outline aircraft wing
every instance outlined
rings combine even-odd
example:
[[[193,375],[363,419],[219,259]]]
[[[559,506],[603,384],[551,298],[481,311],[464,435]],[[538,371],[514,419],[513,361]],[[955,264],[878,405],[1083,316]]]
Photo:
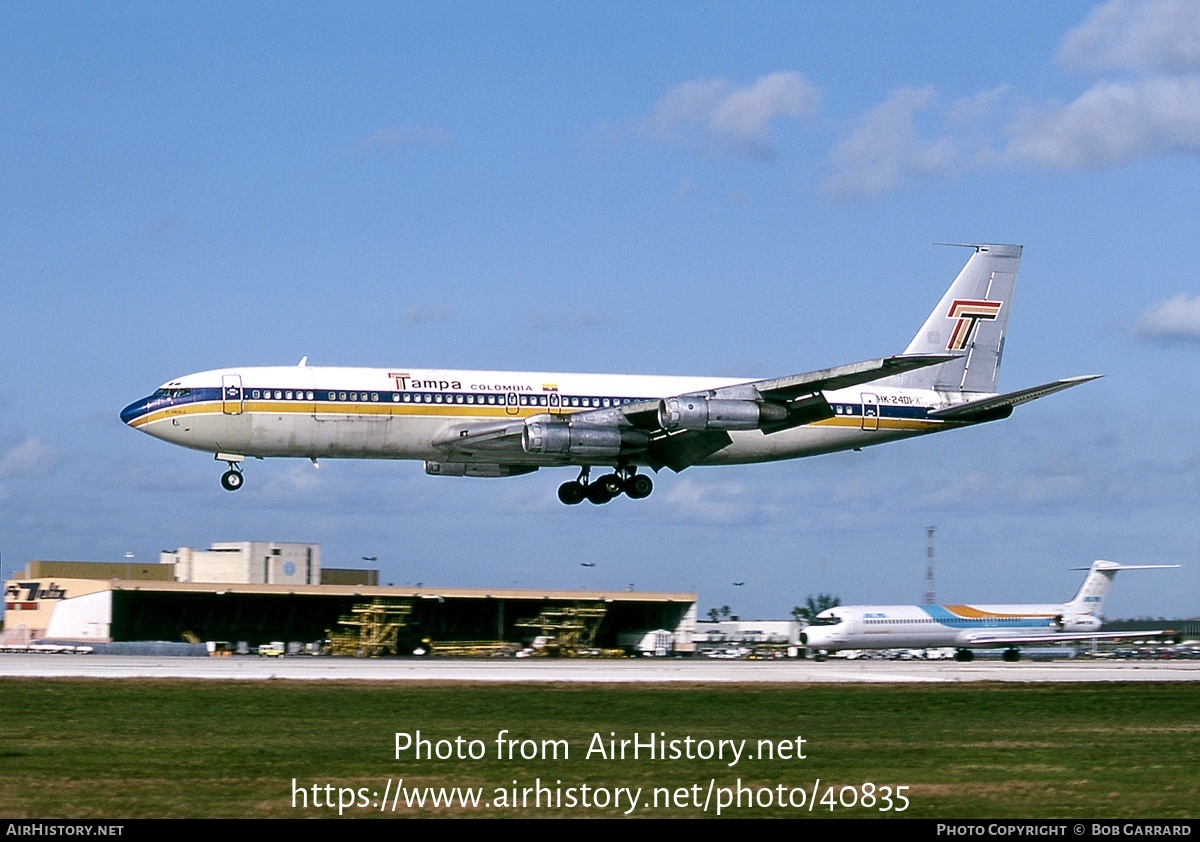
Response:
[[[947,362],[956,357],[950,354],[903,355],[877,359],[799,374],[732,385],[709,391],[705,395],[716,399],[767,400],[781,404],[788,409],[788,419],[762,428],[767,433],[824,419],[834,415],[819,393],[826,391],[874,381],[886,377]],[[659,398],[625,405],[618,410],[593,411],[580,416],[590,423],[603,422],[619,412],[630,426],[649,432],[660,430],[658,416]]]
[[[778,378],[736,384],[707,391],[704,396],[719,400],[736,400],[769,403],[787,412],[760,427],[764,434],[812,423],[835,415],[821,392],[879,380],[877,379],[944,363],[956,358],[951,354],[893,356]],[[663,429],[659,420],[660,399],[648,399],[610,408],[579,411],[570,415],[572,425],[633,428],[649,435],[648,460],[654,468],[669,467],[676,472],[702,461],[728,445],[732,440],[728,433],[719,429],[670,431]],[[466,457],[477,453],[521,450],[521,435],[527,421],[515,420],[485,423],[464,422],[451,425],[436,435],[432,445]]]
[[[963,421],[990,420],[997,417],[1002,417],[1006,410],[1010,412],[1013,407],[1098,378],[1103,375],[1086,375],[1063,379],[1017,391],[928,411],[928,417],[944,420]]]
[[[900,355],[867,361],[801,374],[753,382],[745,385],[753,386],[764,398],[776,400],[790,400],[819,392],[843,388],[947,362],[960,355],[950,354],[932,354],[928,355]],[[716,390],[719,398],[724,390]],[[738,389],[743,387],[727,387],[731,389]]]
[[[981,633],[968,637],[966,645],[978,647],[997,646],[1031,645],[1094,640],[1110,640],[1114,639],[1159,637],[1171,633],[1166,630],[1149,630],[1147,631],[1061,633],[1037,635],[1032,634],[1018,635],[1009,635]]]

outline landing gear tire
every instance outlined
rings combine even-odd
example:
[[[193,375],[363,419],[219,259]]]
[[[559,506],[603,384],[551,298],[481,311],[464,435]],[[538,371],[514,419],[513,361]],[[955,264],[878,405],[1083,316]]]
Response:
[[[580,483],[576,481],[568,481],[559,486],[558,495],[560,502],[567,505],[575,505],[581,503],[586,495],[586,488]]]
[[[597,480],[597,484],[602,485],[610,495],[610,499],[619,495],[624,489],[624,484],[621,478],[617,474],[613,473],[602,476]]]
[[[971,662],[974,658],[974,653],[967,649],[961,649],[956,652],[954,657],[956,661],[963,662]]]
[[[635,474],[626,479],[624,483],[624,491],[629,498],[634,499],[643,499],[651,494],[653,490],[653,483],[650,477],[645,475]]]
[[[606,483],[601,481],[587,485],[585,493],[588,500],[592,503],[598,505],[610,502],[615,495],[609,489]]]
[[[224,489],[228,491],[236,491],[240,489],[244,483],[244,478],[240,471],[231,468],[221,476],[221,484]]]
[[[1006,649],[1002,656],[1003,660],[1007,662],[1016,662],[1020,660],[1020,651],[1014,648],[1015,649]]]

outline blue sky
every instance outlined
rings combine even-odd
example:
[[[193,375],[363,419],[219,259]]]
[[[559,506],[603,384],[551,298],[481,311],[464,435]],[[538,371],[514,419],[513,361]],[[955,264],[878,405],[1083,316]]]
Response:
[[[377,555],[383,581],[459,586],[498,585],[688,590],[748,617],[782,617],[809,593],[834,592],[847,602],[918,601],[924,589],[925,526],[937,525],[937,596],[956,601],[1066,600],[1092,559],[1184,564],[1183,570],[1122,575],[1105,611],[1111,616],[1200,615],[1199,284],[1194,242],[1200,219],[1200,6],[1166,0],[1093,4],[549,3],[202,5],[9,3],[0,8],[0,330],[0,551],[6,572],[31,559],[156,559],[158,550],[228,540],[318,541],[330,567]],[[219,489],[220,464],[123,428],[118,410],[175,375],[232,365],[311,364],[775,376],[900,352],[967,257],[942,242],[1020,242],[1025,248],[1001,384],[1007,390],[1088,372],[1105,379],[1021,408],[1005,422],[883,447],[773,465],[702,469],[661,476],[649,500],[563,508],[553,494],[568,470],[497,481],[425,477],[420,463],[253,461],[236,496]]]

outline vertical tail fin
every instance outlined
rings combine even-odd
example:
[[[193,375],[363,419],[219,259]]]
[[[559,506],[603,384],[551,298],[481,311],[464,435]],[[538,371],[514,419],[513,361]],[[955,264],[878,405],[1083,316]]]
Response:
[[[947,353],[961,354],[956,360],[937,366],[897,376],[893,382],[898,386],[979,393],[995,393],[1022,247],[1018,245],[978,244],[969,260],[903,353],[917,355]]]
[[[1097,560],[1090,566],[1088,574],[1078,593],[1067,605],[1071,613],[1099,615],[1104,601],[1112,586],[1117,570],[1154,569],[1168,569],[1180,567],[1177,565],[1123,565],[1111,561]]]

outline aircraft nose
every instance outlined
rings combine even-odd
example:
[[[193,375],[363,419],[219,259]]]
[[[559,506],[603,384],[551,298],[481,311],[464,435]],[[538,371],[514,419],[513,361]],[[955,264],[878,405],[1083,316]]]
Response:
[[[128,405],[121,411],[120,416],[123,423],[130,424],[137,418],[145,412],[150,399],[148,398],[142,398]]]

